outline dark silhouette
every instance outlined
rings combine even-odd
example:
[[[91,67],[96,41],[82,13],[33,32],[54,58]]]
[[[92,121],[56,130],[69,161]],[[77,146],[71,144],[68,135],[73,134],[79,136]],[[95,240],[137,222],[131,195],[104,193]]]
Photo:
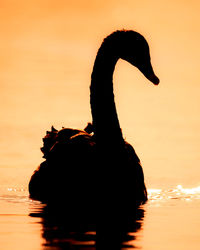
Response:
[[[134,248],[134,242],[136,239],[135,232],[141,229],[142,223],[143,223],[144,211],[141,207],[134,210],[133,214],[125,224],[121,225],[121,230],[116,230],[116,223],[113,224],[108,221],[105,226],[100,223],[97,224],[86,217],[80,221],[80,218],[71,218],[70,214],[66,214],[66,208],[62,204],[50,205],[49,204],[43,208],[37,209],[33,207],[30,216],[33,217],[40,217],[41,219],[42,228],[41,231],[43,239],[45,240],[43,244],[45,246],[49,249],[81,250],[112,250],[110,249],[118,250],[128,248]]]
[[[122,225],[133,212],[135,208],[147,201],[147,195],[142,168],[139,159],[131,145],[126,142],[123,138],[117,115],[114,99],[112,78],[116,62],[121,58],[127,61],[138,68],[150,81],[157,85],[160,81],[155,75],[152,68],[150,60],[149,48],[147,42],[138,32],[121,30],[123,31],[117,31],[105,38],[97,54],[92,73],[90,91],[91,91],[90,100],[92,113],[93,123],[89,125],[83,130],[64,128],[59,131],[53,128],[43,139],[44,145],[41,149],[44,154],[45,161],[41,163],[39,167],[32,176],[29,185],[30,197],[49,204],[56,204],[65,203],[68,213],[77,218],[88,217],[93,218],[107,224],[110,219],[111,224]],[[117,216],[118,224],[113,216],[113,213]]]

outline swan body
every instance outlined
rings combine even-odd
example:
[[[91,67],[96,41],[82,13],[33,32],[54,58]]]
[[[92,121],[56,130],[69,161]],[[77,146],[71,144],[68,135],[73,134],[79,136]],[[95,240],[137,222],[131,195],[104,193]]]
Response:
[[[30,197],[48,203],[63,200],[73,210],[91,211],[101,204],[102,209],[107,210],[122,207],[131,208],[147,202],[147,193],[144,181],[143,171],[139,159],[132,146],[124,140],[118,118],[114,101],[113,86],[113,74],[116,63],[120,58],[127,61],[138,68],[144,75],[148,79],[156,85],[160,82],[154,73],[151,64],[148,45],[143,36],[136,32],[123,30],[117,31],[105,38],[97,54],[94,65],[91,77],[90,96],[90,101],[93,121],[83,130],[64,128],[58,131],[52,127],[52,128],[43,139],[44,145],[41,149],[44,154],[45,161],[41,163],[39,167],[33,174],[29,183],[29,187]]]

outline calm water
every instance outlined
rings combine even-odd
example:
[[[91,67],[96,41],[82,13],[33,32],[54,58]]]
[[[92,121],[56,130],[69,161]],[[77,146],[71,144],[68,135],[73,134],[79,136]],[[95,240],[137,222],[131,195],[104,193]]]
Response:
[[[173,189],[149,189],[149,200],[147,204],[142,207],[144,214],[137,223],[136,232],[129,233],[129,237],[125,243],[127,249],[134,247],[141,249],[199,249],[200,243],[200,235],[199,231],[200,225],[199,211],[200,207],[200,187],[185,189],[180,186]],[[95,239],[95,232],[91,231],[80,234],[73,233],[69,234],[63,227],[54,223],[54,220],[43,220],[38,214],[43,206],[38,202],[30,200],[26,191],[22,189],[12,188],[1,190],[0,203],[0,237],[1,249],[95,249],[94,245]],[[117,240],[112,237],[109,238],[111,242]],[[75,248],[68,248],[69,244]]]

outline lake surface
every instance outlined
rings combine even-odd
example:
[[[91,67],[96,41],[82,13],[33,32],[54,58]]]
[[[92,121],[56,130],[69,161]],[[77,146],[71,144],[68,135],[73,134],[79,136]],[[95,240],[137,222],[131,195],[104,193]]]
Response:
[[[199,249],[200,243],[200,235],[199,231],[200,225],[199,211],[200,207],[200,187],[185,189],[180,186],[178,186],[173,189],[149,189],[149,200],[147,204],[142,207],[143,213],[138,222],[135,232],[131,232],[129,237],[122,248],[120,249],[131,249],[135,247],[137,249],[179,249],[183,250],[190,249]],[[0,237],[1,249],[95,249],[95,232],[90,232],[76,234],[72,232],[70,235],[65,231],[63,227],[60,228],[47,220],[46,222],[39,216],[39,212],[44,205],[38,202],[29,200],[27,190],[11,187],[1,190],[0,203]],[[115,240],[113,237],[109,237],[111,242]],[[106,245],[105,247],[101,249],[106,249]]]

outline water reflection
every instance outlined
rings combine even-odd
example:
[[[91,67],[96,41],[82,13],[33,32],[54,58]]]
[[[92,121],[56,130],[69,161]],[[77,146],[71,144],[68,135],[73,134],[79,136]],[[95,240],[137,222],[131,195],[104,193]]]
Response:
[[[178,199],[179,200],[192,201],[200,199],[200,186],[195,187],[191,188],[185,188],[181,185],[180,184],[175,187],[176,188],[166,189],[148,189],[148,196],[150,201],[153,202],[162,202],[160,201],[166,202],[170,200],[174,200]]]
[[[29,216],[36,217],[40,217],[42,226],[42,237],[44,240],[43,249],[65,249],[69,250],[74,249],[89,250],[101,250],[112,249],[119,250],[124,248],[129,249],[135,248],[134,244],[136,237],[134,233],[141,229],[144,215],[144,209],[142,208],[135,209],[130,217],[124,215],[120,218],[113,214],[102,215],[100,210],[96,215],[91,216],[87,215],[83,216],[75,216],[72,211],[67,213],[67,207],[62,204],[57,204],[57,206],[52,205],[36,207],[32,208],[32,212]]]
[[[121,218],[112,213],[106,215],[98,211],[98,214],[84,211],[79,217],[75,211],[70,211],[65,204],[48,205],[48,206],[42,204],[38,202],[31,202],[31,211],[30,216],[41,218],[42,231],[42,237],[44,241],[43,249],[64,249],[69,250],[73,249],[82,250],[102,250],[113,249],[117,250],[124,249],[134,249],[140,240],[136,238],[136,233],[141,229],[144,217],[144,208],[135,209],[131,215]],[[187,188],[177,185],[176,187],[167,189],[168,188],[162,189],[158,188],[154,189],[148,189],[148,193],[149,199],[148,204],[152,207],[153,204],[161,205],[166,202],[169,210],[169,204],[181,204],[176,201],[194,201],[200,199],[200,186],[191,188]]]

